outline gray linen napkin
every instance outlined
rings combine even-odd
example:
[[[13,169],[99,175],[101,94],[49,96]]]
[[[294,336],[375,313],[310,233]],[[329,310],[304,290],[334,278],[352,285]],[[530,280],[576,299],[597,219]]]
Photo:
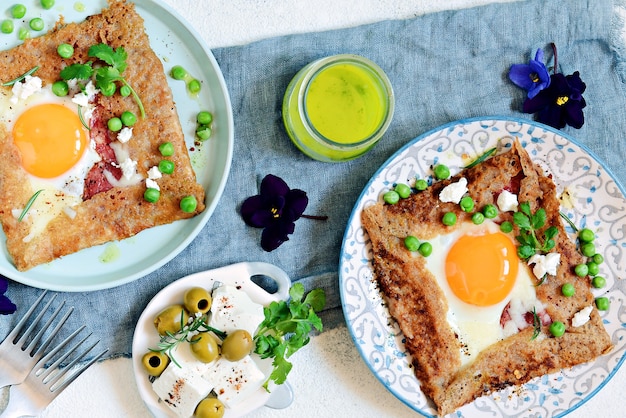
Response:
[[[554,41],[558,47],[561,70],[566,75],[578,70],[586,84],[586,124],[579,130],[567,128],[567,132],[591,149],[623,183],[626,179],[624,134],[626,130],[626,97],[624,93],[624,65],[621,55],[622,42],[616,29],[619,22],[610,0],[575,0],[559,1],[531,0],[526,2],[490,5],[464,10],[431,14],[408,20],[388,21],[342,30],[280,37],[238,47],[221,48],[213,51],[225,77],[231,96],[235,125],[235,147],[232,168],[224,194],[210,222],[187,249],[161,269],[132,283],[111,289],[87,293],[60,295],[77,308],[71,319],[76,324],[85,323],[110,349],[109,356],[129,356],[135,322],[150,299],[164,286],[185,275],[241,261],[265,261],[281,267],[296,281],[302,281],[308,288],[323,287],[328,295],[327,309],[322,316],[327,329],[343,323],[337,273],[343,233],[353,206],[370,177],[401,146],[420,134],[447,122],[475,116],[503,115],[533,118],[520,112],[525,93],[506,79],[510,64],[527,62],[537,48]],[[396,111],[391,127],[381,142],[366,156],[350,162],[335,164],[317,162],[301,154],[291,143],[284,130],[281,117],[282,97],[289,81],[301,67],[318,58],[339,53],[355,53],[371,59],[386,71],[395,89]],[[299,219],[291,239],[269,254],[260,248],[260,229],[247,227],[237,212],[245,197],[257,194],[260,181],[267,173],[282,177],[290,187],[305,190],[311,200],[305,214],[328,215],[328,221]],[[11,281],[7,294],[19,307],[16,315],[0,317],[0,339],[4,336],[41,291]]]

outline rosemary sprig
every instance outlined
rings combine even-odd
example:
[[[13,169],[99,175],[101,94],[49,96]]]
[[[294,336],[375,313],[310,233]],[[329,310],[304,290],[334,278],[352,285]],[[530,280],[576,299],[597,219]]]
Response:
[[[17,83],[20,82],[28,76],[31,75],[36,72],[39,68],[39,66],[35,66],[30,70],[18,77],[10,81],[3,83],[2,86],[12,86]]]
[[[36,199],[43,190],[44,189],[40,189],[32,195],[30,199],[29,199],[17,220],[19,222],[21,222],[33,204]]]
[[[533,323],[534,331],[531,340],[532,340],[536,339],[539,335],[541,331],[541,321],[537,313],[536,314],[536,310],[533,306],[533,313],[532,311],[533,317]]]
[[[569,225],[577,234],[578,230],[578,229],[571,219],[565,214],[563,212],[559,212],[560,215]]]
[[[181,367],[174,357],[173,351],[180,343],[187,342],[192,343],[197,340],[193,338],[200,332],[208,332],[210,331],[216,334],[219,338],[223,340],[227,334],[210,326],[206,322],[206,317],[202,316],[194,317],[191,323],[187,324],[184,323],[183,314],[181,311],[181,330],[174,334],[174,333],[167,331],[165,335],[161,337],[156,349],[149,348],[149,350],[154,352],[165,353],[170,359],[170,360],[180,368]]]

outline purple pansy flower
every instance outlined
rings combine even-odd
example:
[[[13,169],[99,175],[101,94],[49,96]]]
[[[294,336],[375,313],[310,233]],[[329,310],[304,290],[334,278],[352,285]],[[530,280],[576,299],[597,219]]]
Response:
[[[297,189],[290,189],[283,179],[270,174],[263,178],[260,187],[260,193],[245,200],[241,207],[240,212],[247,225],[259,228],[264,228],[261,238],[261,245],[264,250],[270,252],[277,248],[284,242],[288,240],[288,235],[293,233],[295,229],[295,221],[301,217],[308,204],[308,197],[304,191]]]
[[[17,308],[15,304],[6,296],[4,294],[8,288],[8,281],[4,277],[0,276],[0,314],[6,315],[11,314],[15,312]]]
[[[550,85],[551,79],[548,71],[543,61],[543,51],[539,48],[536,52],[535,59],[531,59],[529,64],[515,64],[511,66],[509,73],[509,77],[512,82],[518,86],[528,91],[528,98],[532,99],[542,90],[546,88]]]
[[[571,75],[565,76],[560,73],[551,75],[551,85],[546,89],[541,91],[536,97],[527,99],[523,106],[523,111],[527,113],[537,113],[537,120],[558,129],[560,129],[568,125],[578,129],[582,127],[584,123],[584,117],[583,110],[586,106],[586,102],[582,95],[586,88],[585,83],[581,80],[578,70]]]

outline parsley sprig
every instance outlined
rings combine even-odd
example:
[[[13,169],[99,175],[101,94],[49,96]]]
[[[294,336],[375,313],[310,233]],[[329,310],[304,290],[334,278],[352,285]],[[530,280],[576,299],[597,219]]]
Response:
[[[287,359],[298,350],[308,344],[310,340],[309,334],[314,328],[318,331],[322,331],[322,322],[316,313],[325,307],[326,299],[323,289],[313,289],[305,296],[304,286],[300,283],[296,283],[289,289],[290,301],[271,302],[264,310],[265,319],[261,324],[254,338],[255,346],[255,352],[262,358],[273,358],[273,363],[274,368],[264,386],[267,390],[270,379],[279,385],[285,382],[287,376],[293,366]]]
[[[90,79],[95,73],[96,86],[104,96],[111,96],[116,92],[117,88],[116,83],[121,83],[129,88],[132,95],[140,110],[141,118],[145,117],[145,110],[142,101],[136,92],[122,75],[127,66],[127,54],[123,47],[119,47],[114,49],[109,45],[101,43],[90,47],[88,53],[89,57],[96,58],[107,64],[94,69],[93,62],[80,63],[76,63],[69,65],[60,71],[60,75],[62,79],[66,81],[72,79],[85,80]]]
[[[558,229],[554,226],[550,226],[543,232],[543,236],[539,236],[539,231],[546,225],[547,219],[547,215],[545,209],[539,208],[533,215],[528,202],[520,203],[520,212],[513,213],[513,222],[519,227],[520,233],[516,238],[520,244],[518,247],[518,256],[522,259],[527,259],[538,252],[542,253],[546,253],[555,247],[555,242],[554,238],[558,233]]]
[[[193,338],[200,332],[213,332],[222,340],[226,337],[226,333],[209,326],[206,321],[207,320],[206,316],[193,317],[193,319],[190,323],[186,324],[184,320],[183,312],[181,312],[180,325],[180,331],[173,333],[169,331],[166,331],[166,335],[162,335],[156,349],[150,348],[150,351],[164,353],[169,357],[171,361],[179,367],[181,367],[174,357],[173,352],[180,343],[187,342],[193,343],[197,339]]]

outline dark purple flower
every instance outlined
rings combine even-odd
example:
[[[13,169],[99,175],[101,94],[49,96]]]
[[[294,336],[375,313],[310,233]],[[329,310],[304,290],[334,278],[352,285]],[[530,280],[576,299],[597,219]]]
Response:
[[[515,64],[511,66],[509,73],[509,77],[512,82],[518,86],[528,91],[528,98],[532,99],[542,90],[548,87],[551,81],[549,73],[543,61],[543,50],[537,49],[534,61],[530,60],[529,64]]]
[[[262,180],[259,194],[248,198],[242,204],[240,212],[247,225],[259,228],[264,228],[261,238],[261,245],[264,250],[270,252],[277,248],[284,242],[288,240],[288,235],[293,233],[295,229],[295,221],[301,217],[308,204],[308,197],[304,191],[297,189],[290,189],[283,179],[270,174]]]
[[[5,278],[0,276],[0,314],[6,315],[14,313],[16,310],[16,306],[8,297],[4,295],[8,288],[8,282]]]
[[[584,117],[583,110],[586,106],[586,102],[582,95],[586,88],[585,83],[581,80],[578,70],[571,75],[565,76],[561,73],[556,73],[551,76],[551,82],[549,88],[542,90],[536,97],[527,99],[524,103],[523,108],[524,113],[537,113],[537,120],[558,129],[562,128],[569,125],[577,129],[581,128],[584,123]]]

